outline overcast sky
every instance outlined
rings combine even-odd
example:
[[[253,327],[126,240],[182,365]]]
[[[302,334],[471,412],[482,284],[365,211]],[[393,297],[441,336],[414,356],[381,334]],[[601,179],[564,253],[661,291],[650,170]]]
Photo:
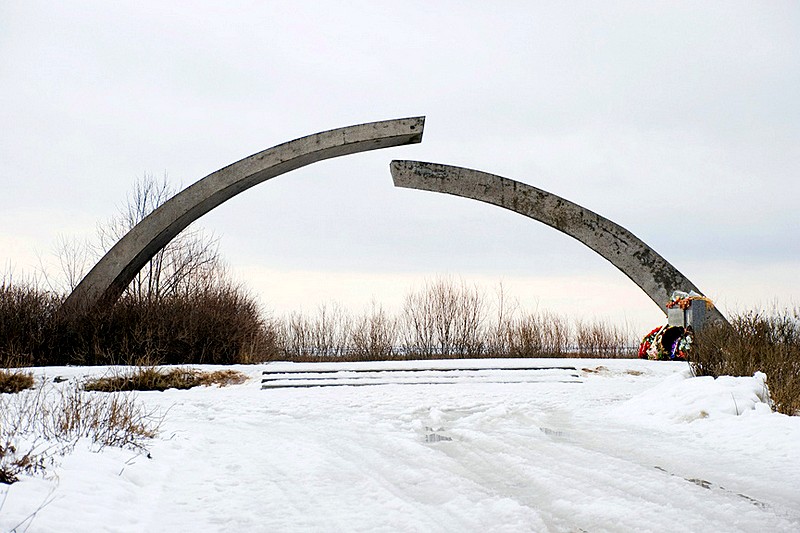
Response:
[[[658,308],[614,267],[576,241],[535,221],[479,202],[426,192],[393,188],[388,166],[391,159],[414,159],[470,167],[529,183],[592,209],[637,234],[728,311],[773,304],[798,306],[800,261],[800,4],[796,2],[321,2],[9,1],[0,2],[0,266],[20,276],[47,264],[59,237],[85,239],[118,210],[135,180],[148,172],[183,187],[247,155],[301,136],[358,123],[420,115],[427,117],[423,143],[321,162],[258,185],[201,218],[198,224],[220,237],[221,251],[234,274],[253,288],[268,308],[281,313],[334,300],[358,311],[372,299],[396,307],[406,292],[434,276],[451,275],[491,290],[500,281],[524,306],[627,320],[641,327],[662,322]]]

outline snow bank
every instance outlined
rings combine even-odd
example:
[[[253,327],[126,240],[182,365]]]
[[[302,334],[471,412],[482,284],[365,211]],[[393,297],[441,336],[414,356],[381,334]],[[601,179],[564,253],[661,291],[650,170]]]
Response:
[[[623,403],[615,409],[615,414],[626,417],[650,417],[659,423],[667,421],[675,423],[688,422],[700,419],[760,414],[771,414],[769,395],[764,372],[757,372],[751,377],[740,377],[722,376],[716,379],[710,376],[693,377],[690,368],[670,376],[657,386],[633,397]]]
[[[690,378],[683,363],[636,360],[555,360],[501,361],[459,362],[495,375],[492,382],[465,381],[446,385],[399,385],[261,389],[261,371],[290,366],[234,367],[250,375],[248,383],[222,388],[213,387],[140,393],[138,401],[165,414],[160,436],[147,445],[151,456],[107,447],[96,454],[83,442],[42,478],[29,476],[10,486],[0,486],[0,532],[20,525],[30,533],[185,531],[439,531],[468,532],[537,531],[690,531],[697,532],[800,531],[800,419],[769,412],[763,378]],[[525,364],[538,367],[580,365],[580,382],[508,382],[509,367]],[[62,388],[108,369],[59,367],[39,370],[39,378],[68,377]],[[360,369],[352,364],[331,365],[337,371]],[[430,363],[448,367],[458,362]]]

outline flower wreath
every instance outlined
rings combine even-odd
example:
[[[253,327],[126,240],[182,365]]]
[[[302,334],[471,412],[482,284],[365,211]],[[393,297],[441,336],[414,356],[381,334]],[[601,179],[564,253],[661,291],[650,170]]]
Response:
[[[707,311],[714,307],[713,301],[708,298],[698,294],[694,291],[687,293],[680,291],[674,291],[670,300],[666,305],[667,308],[675,308],[677,307],[683,310],[689,309],[692,302],[696,300],[705,302]]]
[[[643,338],[640,344],[638,354],[639,358],[654,360],[676,360],[685,361],[691,349],[693,333],[692,328],[684,328],[680,326],[674,326],[664,325],[654,329]]]

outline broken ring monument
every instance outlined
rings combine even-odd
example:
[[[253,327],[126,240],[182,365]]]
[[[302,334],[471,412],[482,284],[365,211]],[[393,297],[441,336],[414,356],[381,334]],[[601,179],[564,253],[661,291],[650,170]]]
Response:
[[[425,117],[413,117],[356,125],[317,133],[266,149],[214,172],[178,193],[148,215],[119,240],[86,275],[64,302],[61,313],[72,315],[115,303],[135,276],[151,258],[194,221],[231,198],[266,180],[318,161],[360,152],[422,142]],[[446,165],[413,161],[392,161],[391,172],[395,186],[444,193],[477,200],[505,208],[546,224],[576,239],[613,264],[647,294],[666,313],[674,291],[700,293],[698,288],[660,255],[625,228],[583,207],[551,193],[520,182],[476,170]],[[704,318],[728,323],[716,308],[711,307]]]

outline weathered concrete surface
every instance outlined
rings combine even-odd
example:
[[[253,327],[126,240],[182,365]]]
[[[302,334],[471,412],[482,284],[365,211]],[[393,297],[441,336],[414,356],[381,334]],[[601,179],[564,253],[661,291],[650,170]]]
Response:
[[[461,167],[412,161],[391,161],[391,171],[395,186],[438,192],[474,199],[505,208],[546,224],[576,239],[609,261],[633,281],[666,313],[666,305],[674,290],[702,292],[673,266],[646,244],[623,227],[589,210],[558,196],[529,185],[495,175]],[[711,309],[708,319],[727,321],[717,309]]]
[[[116,301],[135,276],[154,255],[191,223],[234,196],[268,179],[321,160],[366,151],[421,142],[425,117],[413,117],[351,126],[310,135],[259,152],[210,174],[177,194],[154,211],[128,232],[94,267],[67,298],[62,308],[63,313],[75,313],[101,305],[108,305]]]

